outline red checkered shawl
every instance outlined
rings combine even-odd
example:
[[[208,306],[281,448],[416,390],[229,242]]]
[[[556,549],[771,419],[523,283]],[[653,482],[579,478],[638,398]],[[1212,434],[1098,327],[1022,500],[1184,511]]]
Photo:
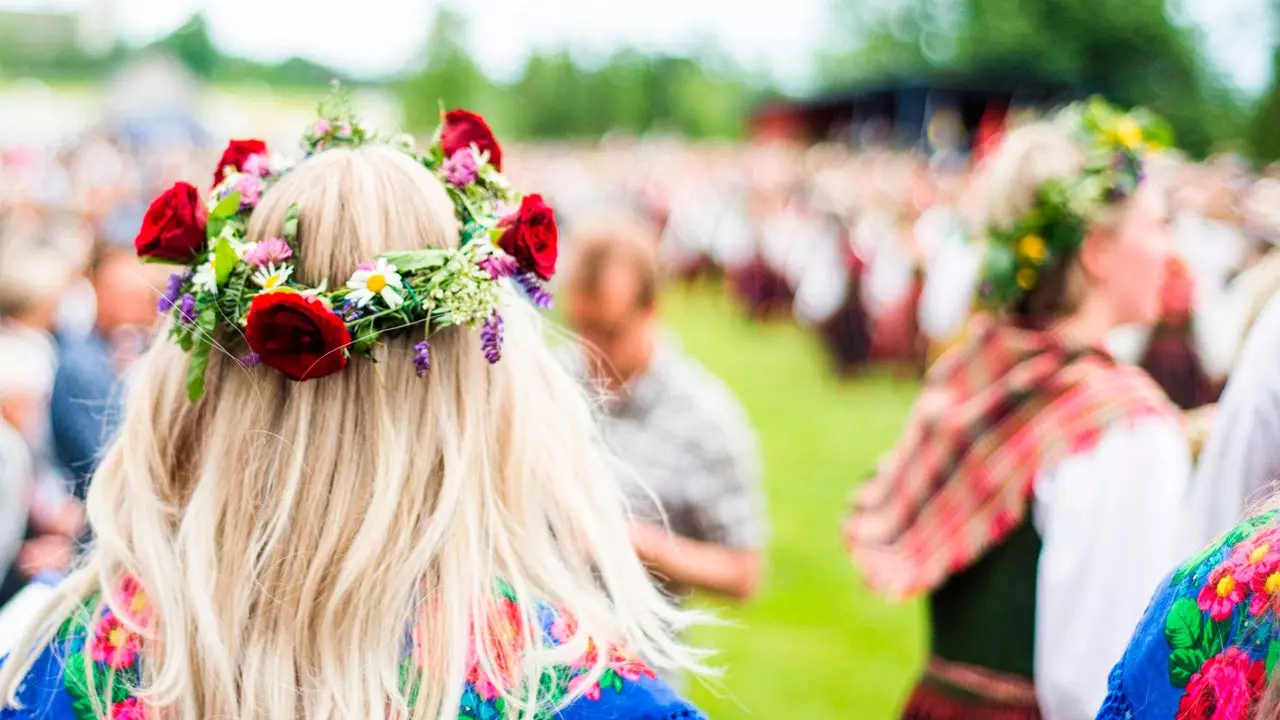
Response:
[[[1025,517],[1036,473],[1092,446],[1109,426],[1151,414],[1179,421],[1174,407],[1155,383],[1138,368],[1121,365],[1101,350],[1071,342],[1055,332],[1022,330],[1003,323],[980,321],[965,343],[944,356],[929,373],[900,441],[887,457],[874,478],[857,493],[844,531],[850,552],[873,588],[897,599],[936,589],[951,575],[966,568],[1009,534]]]

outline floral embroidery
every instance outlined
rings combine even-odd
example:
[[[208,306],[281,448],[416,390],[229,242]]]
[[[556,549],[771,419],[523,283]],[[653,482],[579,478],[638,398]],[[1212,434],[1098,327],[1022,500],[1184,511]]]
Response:
[[[78,720],[96,719],[103,708],[111,720],[147,720],[147,706],[134,695],[140,684],[140,656],[145,638],[130,628],[149,628],[154,610],[137,580],[126,576],[116,593],[117,602],[128,618],[121,619],[111,609],[101,606],[97,598],[90,598],[80,612],[66,622],[58,635],[69,648],[62,677]],[[489,675],[481,661],[481,652],[474,639],[469,649],[466,681],[458,716],[466,720],[503,720],[508,717],[507,702],[499,688],[514,688],[525,631],[525,619],[509,588],[503,586],[482,631],[496,678]],[[587,652],[575,663],[545,669],[537,682],[539,700],[544,709],[534,714],[534,720],[553,720],[551,709],[559,707],[571,693],[579,692],[590,701],[601,700],[605,692],[622,693],[626,684],[657,676],[652,669],[620,647],[610,647],[605,669],[597,681],[586,684],[589,672],[599,658],[596,643],[589,641]],[[570,640],[577,628],[572,618],[547,606],[539,606],[537,614],[544,642],[558,645]],[[400,679],[410,705],[415,704],[421,676],[421,629],[414,628],[412,650],[401,665]]]
[[[1207,661],[1200,671],[1191,677],[1178,709],[1177,720],[1235,720],[1249,717],[1255,700],[1261,696],[1266,687],[1266,673],[1263,661],[1253,659],[1246,653],[1233,647]]]
[[[1169,681],[1174,688],[1183,689],[1176,712],[1177,720],[1246,720],[1266,690],[1268,676],[1280,657],[1276,615],[1271,610],[1280,587],[1280,528],[1272,527],[1277,516],[1274,512],[1246,522],[1178,570],[1173,577],[1174,598],[1164,618],[1163,632],[1169,650],[1168,663]]]

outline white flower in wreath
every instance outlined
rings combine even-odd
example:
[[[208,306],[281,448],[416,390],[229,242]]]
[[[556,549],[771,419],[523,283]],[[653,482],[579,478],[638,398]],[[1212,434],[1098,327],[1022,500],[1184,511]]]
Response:
[[[192,282],[195,288],[201,291],[211,293],[217,293],[216,271],[212,257],[210,259],[196,268],[192,278]]]
[[[257,270],[251,278],[254,283],[267,292],[278,289],[288,281],[292,273],[292,267],[288,265],[277,266],[270,264]]]
[[[346,285],[352,292],[347,296],[360,307],[364,307],[376,297],[380,297],[388,307],[394,309],[403,304],[403,299],[396,291],[403,289],[402,281],[395,265],[388,263],[385,258],[380,258],[374,263],[362,263],[348,281]]]

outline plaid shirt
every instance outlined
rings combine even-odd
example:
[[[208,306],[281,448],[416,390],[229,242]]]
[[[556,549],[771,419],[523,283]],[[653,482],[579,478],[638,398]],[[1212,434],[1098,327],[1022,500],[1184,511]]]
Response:
[[[610,449],[627,463],[660,504],[636,482],[627,482],[626,489],[632,512],[639,520],[660,523],[664,513],[672,531],[682,536],[739,549],[762,547],[767,535],[759,458],[754,435],[746,416],[729,389],[712,374],[679,351],[672,341],[660,342],[647,373],[631,381],[625,390],[605,403],[601,423],[603,436]]]

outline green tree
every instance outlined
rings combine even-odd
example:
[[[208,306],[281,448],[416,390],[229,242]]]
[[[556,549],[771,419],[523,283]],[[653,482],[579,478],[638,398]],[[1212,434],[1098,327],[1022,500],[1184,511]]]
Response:
[[[222,59],[221,54],[212,41],[209,35],[207,21],[202,13],[196,13],[186,23],[152,46],[171,53],[198,76],[207,79],[213,76]]]
[[[473,61],[464,43],[467,31],[465,17],[444,6],[438,11],[426,40],[420,71],[410,75],[400,83],[399,89],[409,129],[426,132],[436,126],[441,102],[450,108],[464,107],[491,115],[494,104],[493,85]]]

